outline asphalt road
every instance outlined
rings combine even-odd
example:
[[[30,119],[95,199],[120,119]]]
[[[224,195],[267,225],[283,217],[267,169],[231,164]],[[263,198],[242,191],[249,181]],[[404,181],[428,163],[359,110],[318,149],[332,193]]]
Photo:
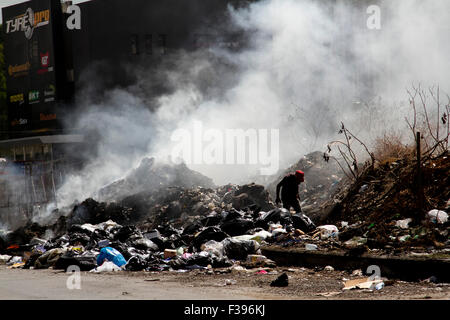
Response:
[[[9,269],[4,265],[0,265],[0,300],[16,299],[25,300],[53,299],[62,300],[118,300],[129,299],[162,300],[260,300],[264,299],[275,300],[279,299],[288,300],[318,299],[349,300],[376,300],[425,299],[450,300],[450,285],[421,282],[411,282],[397,281],[381,290],[377,291],[358,290],[342,291],[344,278],[353,278],[350,274],[343,271],[315,271],[310,269],[300,268],[286,270],[281,268],[272,270],[273,274],[258,274],[256,269],[236,272],[207,274],[207,272],[195,270],[187,273],[165,272],[122,272],[97,274],[86,272],[80,272],[80,289],[68,289],[67,282],[69,278],[69,285],[76,286],[73,276],[60,270],[45,269],[41,270]],[[289,286],[277,288],[269,286],[271,282],[283,272],[287,272],[289,276]]]

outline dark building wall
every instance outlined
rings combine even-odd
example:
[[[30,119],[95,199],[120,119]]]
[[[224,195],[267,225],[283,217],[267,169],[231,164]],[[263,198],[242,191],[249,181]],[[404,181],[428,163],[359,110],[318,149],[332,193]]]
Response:
[[[147,67],[157,67],[167,55],[181,49],[188,51],[196,49],[205,41],[224,41],[233,35],[233,31],[226,29],[227,21],[227,8],[228,4],[245,5],[248,1],[215,0],[211,1],[199,0],[156,0],[152,1],[140,0],[95,0],[80,4],[82,17],[81,30],[72,30],[73,44],[73,59],[77,88],[84,85],[78,81],[85,71],[99,63],[104,67],[96,72],[105,75],[101,80],[110,86],[117,84],[126,84],[133,81],[132,75],[126,73],[124,68],[131,65],[141,65]]]

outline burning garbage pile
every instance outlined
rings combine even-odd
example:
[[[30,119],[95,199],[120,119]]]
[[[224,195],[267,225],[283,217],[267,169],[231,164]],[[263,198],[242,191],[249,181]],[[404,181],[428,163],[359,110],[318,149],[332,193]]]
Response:
[[[323,201],[321,205],[314,209],[314,215],[292,212],[275,206],[267,189],[258,184],[235,185],[231,184],[218,187],[194,186],[190,187],[163,185],[153,190],[142,188],[135,194],[121,193],[118,201],[109,203],[88,199],[74,206],[69,215],[59,217],[54,224],[43,226],[31,223],[12,232],[0,234],[0,260],[13,267],[66,269],[74,264],[82,270],[97,272],[123,270],[137,271],[144,270],[156,271],[173,270],[182,272],[193,269],[262,267],[276,264],[261,254],[261,248],[266,246],[299,247],[309,251],[324,251],[343,250],[354,255],[359,255],[367,251],[374,253],[396,253],[409,247],[413,250],[448,250],[449,244],[448,236],[449,226],[448,217],[449,203],[441,199],[449,199],[448,180],[449,161],[445,156],[425,163],[424,170],[426,180],[425,191],[431,209],[421,222],[414,218],[413,197],[408,188],[408,179],[412,177],[412,164],[398,160],[369,170],[357,182],[335,186],[339,176],[333,177],[335,170],[330,170],[330,176],[305,178],[328,182],[324,197],[317,191],[311,201]],[[335,187],[338,192],[326,199]],[[147,168],[152,168],[151,162],[144,162]],[[308,168],[303,165],[302,169],[308,172]]]
[[[212,211],[195,216],[194,220],[186,219],[183,227],[173,227],[179,218],[165,215],[166,211],[160,213],[165,217],[158,220],[161,224],[146,220],[136,225],[121,225],[111,220],[95,224],[87,222],[70,224],[66,232],[46,240],[41,239],[45,234],[61,232],[61,218],[54,226],[42,227],[34,224],[4,235],[3,245],[8,247],[3,249],[1,258],[12,267],[31,268],[46,268],[65,269],[76,264],[82,270],[96,272],[122,269],[134,271],[147,270],[160,271],[172,269],[183,270],[230,267],[237,263],[244,267],[259,266],[274,266],[274,262],[261,255],[259,250],[261,245],[278,240],[282,236],[295,229],[305,232],[315,229],[314,225],[304,214],[294,215],[284,209],[275,208],[267,212],[258,210],[255,203],[239,210],[232,207],[219,213]],[[261,189],[260,185],[249,185],[240,187],[235,186],[234,195],[229,197],[231,185],[224,194],[232,202],[242,190]],[[90,199],[79,205],[91,210],[105,207],[92,205],[94,200]],[[87,217],[97,217],[92,211]],[[189,195],[193,190],[185,190]],[[73,211],[80,210],[78,205]],[[225,190],[219,189],[219,194]]]
[[[228,267],[238,264],[242,266],[273,266],[274,262],[261,255],[260,246],[277,240],[295,229],[308,232],[316,228],[314,223],[304,214],[292,215],[289,211],[275,207],[267,190],[262,186],[253,183],[239,186],[231,184],[219,187],[211,187],[210,180],[183,167],[156,167],[152,159],[147,159],[126,178],[103,189],[103,194],[112,198],[117,197],[117,202],[99,202],[91,198],[75,205],[67,216],[61,216],[52,224],[46,226],[30,223],[16,230],[1,235],[0,246],[1,259],[12,267],[29,268],[48,268],[65,269],[76,264],[82,270],[95,272],[120,270],[183,270]],[[177,185],[175,181],[186,177],[171,179],[181,172],[187,177],[195,177],[183,185]],[[141,186],[134,187],[132,195],[129,189],[132,180]],[[145,174],[155,180],[150,184],[145,182]]]

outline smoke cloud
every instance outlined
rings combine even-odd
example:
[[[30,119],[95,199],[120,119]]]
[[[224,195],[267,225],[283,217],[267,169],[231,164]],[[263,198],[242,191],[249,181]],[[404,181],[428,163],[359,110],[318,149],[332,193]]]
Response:
[[[227,50],[219,46],[204,51],[175,53],[167,57],[167,64],[150,74],[145,69],[131,70],[138,79],[134,86],[107,91],[102,99],[90,97],[87,93],[79,103],[88,106],[81,117],[72,125],[84,132],[97,131],[95,139],[87,141],[96,146],[95,157],[91,157],[85,170],[69,177],[58,193],[60,207],[96,194],[101,187],[122,177],[135,167],[144,156],[154,156],[161,162],[170,161],[174,143],[170,138],[176,129],[192,130],[196,121],[200,121],[205,129],[279,129],[279,168],[284,168],[311,151],[324,150],[327,142],[335,138],[341,121],[363,140],[371,141],[387,129],[406,131],[404,117],[409,110],[406,89],[416,82],[425,86],[440,85],[442,92],[449,92],[450,78],[450,44],[448,37],[450,30],[450,2],[409,0],[397,1],[378,1],[382,28],[372,30],[367,27],[367,19],[371,16],[366,10],[371,3],[363,1],[331,1],[267,0],[251,4],[246,8],[237,9],[229,8],[233,28],[240,28],[250,36],[246,48],[239,52]],[[188,166],[212,178],[216,184],[235,183],[246,183],[256,179],[261,165],[211,165],[202,164]],[[172,89],[165,94],[151,98],[151,85],[156,77]]]

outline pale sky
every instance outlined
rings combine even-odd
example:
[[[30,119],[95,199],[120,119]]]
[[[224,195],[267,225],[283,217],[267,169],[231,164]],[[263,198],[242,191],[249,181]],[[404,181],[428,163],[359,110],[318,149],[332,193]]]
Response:
[[[6,7],[12,5],[28,1],[26,0],[0,0],[0,8]],[[75,4],[83,2],[89,1],[91,0],[73,0],[71,1]],[[0,25],[2,22],[2,14],[0,14]]]

